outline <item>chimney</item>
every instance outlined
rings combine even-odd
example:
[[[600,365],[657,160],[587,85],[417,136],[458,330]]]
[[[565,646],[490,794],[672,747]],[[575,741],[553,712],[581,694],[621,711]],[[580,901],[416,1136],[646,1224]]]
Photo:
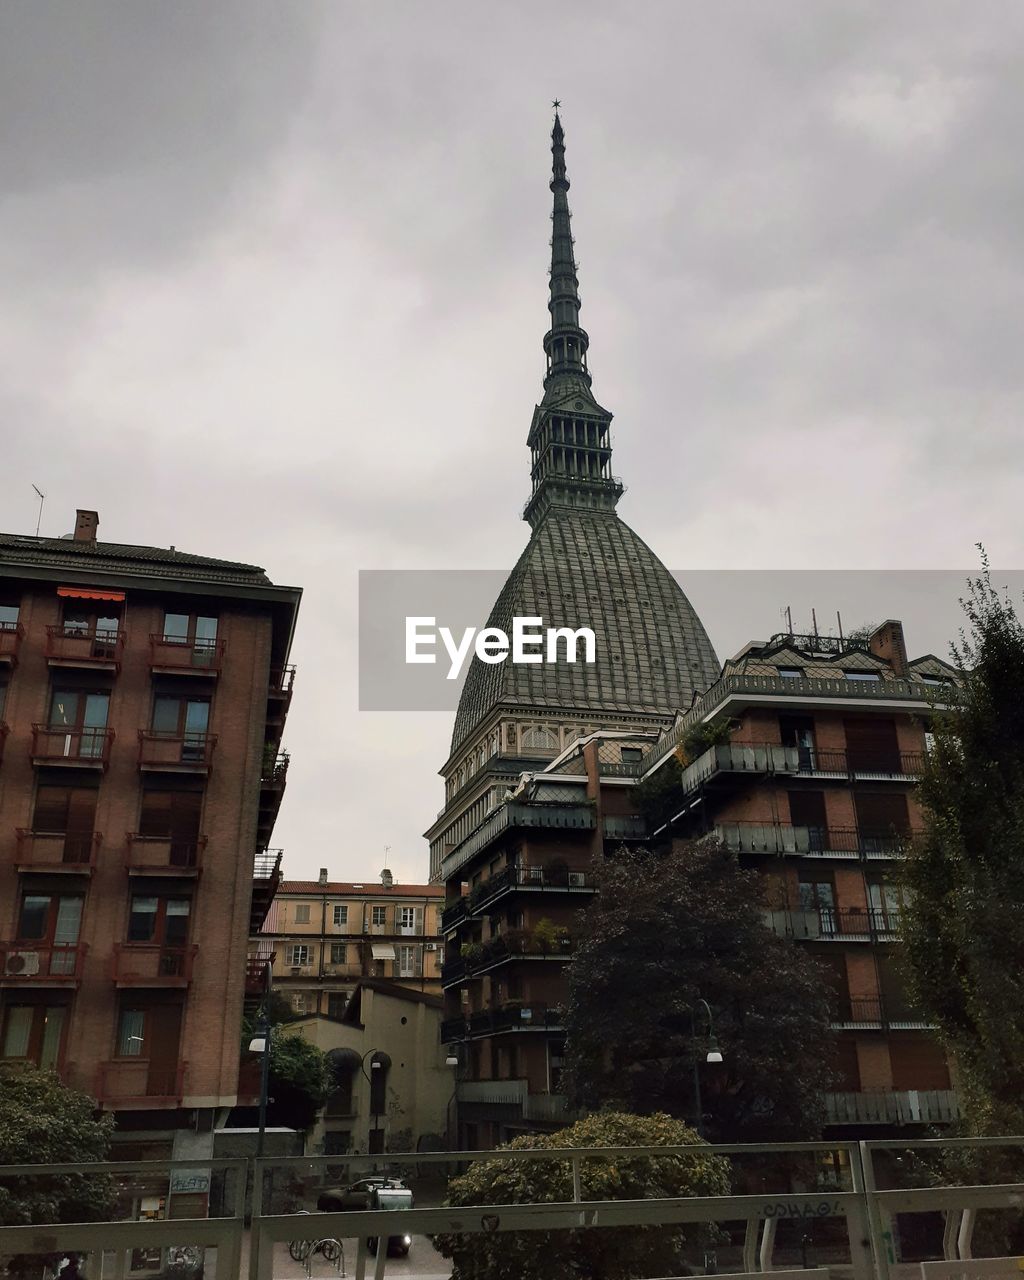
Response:
[[[96,543],[99,518],[97,511],[78,509],[76,515],[76,524],[72,540],[83,542]]]
[[[900,621],[890,619],[881,624],[873,633],[869,640],[869,650],[876,656],[889,662],[895,675],[899,677],[905,677],[908,670],[908,660],[902,624]]]
[[[328,883],[328,873],[327,868],[320,868],[319,872],[318,885],[321,887],[326,887]]]
[[[392,889],[394,881],[392,872],[388,869],[384,868],[381,873],[381,880],[382,886],[386,889]]]

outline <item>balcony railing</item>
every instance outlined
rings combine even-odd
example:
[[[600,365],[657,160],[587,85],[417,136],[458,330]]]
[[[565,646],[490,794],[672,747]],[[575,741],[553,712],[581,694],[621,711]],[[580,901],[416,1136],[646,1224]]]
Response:
[[[296,671],[295,665],[291,664],[280,667],[271,668],[269,682],[269,692],[271,696],[288,698],[292,695]]]
[[[264,762],[261,775],[261,787],[265,789],[283,789],[286,782],[290,759],[288,752],[283,752]]]
[[[19,828],[16,833],[17,842],[16,861],[19,870],[34,870],[89,873],[95,864],[97,854],[102,842],[102,836],[98,833],[81,834],[40,832]]]
[[[559,1007],[523,1001],[521,1005],[507,1005],[496,1009],[477,1011],[466,1016],[448,1019],[441,1023],[441,1041],[478,1038],[506,1032],[562,1030],[564,1023],[564,1014]]]
[[[924,762],[923,753],[862,749],[820,749],[816,747],[784,746],[776,744],[724,744],[711,747],[683,770],[682,788],[687,794],[715,777],[728,774],[755,776],[773,775],[845,778],[863,776],[912,780],[920,776]]]
[[[198,948],[194,945],[181,947],[150,944],[139,944],[115,944],[113,958],[113,977],[118,986],[186,986],[191,979],[194,956]]]
[[[225,640],[193,641],[171,638],[156,633],[150,635],[151,667],[164,672],[218,676],[222,666],[225,647]]]
[[[119,667],[126,639],[125,630],[90,627],[79,627],[72,624],[47,626],[47,638],[45,656],[50,664],[61,665],[114,668]]]
[[[17,662],[18,654],[24,635],[24,627],[19,623],[0,622],[0,664],[14,666]]]
[[[817,940],[867,939],[884,934],[896,934],[899,928],[899,911],[895,909],[853,909],[821,908],[817,910],[769,910],[765,912],[765,922],[780,936]]]
[[[30,940],[8,943],[0,943],[0,980],[6,984],[32,984],[73,983],[80,979],[87,945],[82,943],[60,944],[40,943]]]
[[[837,1092],[826,1095],[828,1123],[835,1125],[846,1124],[938,1124],[955,1122],[960,1116],[960,1107],[956,1093],[950,1089],[929,1091],[895,1091]]]
[[[165,1066],[141,1057],[129,1057],[101,1063],[97,1076],[96,1093],[99,1103],[124,1105],[134,1103],[151,1104],[156,1101],[178,1103],[182,1100],[188,1063],[181,1063]]]
[[[183,840],[171,837],[151,836],[128,832],[125,855],[125,864],[129,871],[142,873],[179,874],[198,873],[208,838],[203,834]]]
[[[33,728],[32,758],[35,763],[50,764],[60,764],[105,768],[109,761],[110,751],[114,738],[114,730],[106,728],[52,726],[36,724]]]
[[[535,961],[564,959],[572,955],[575,948],[574,939],[568,936],[546,942],[527,936],[520,936],[518,931],[511,938],[501,935],[480,944],[469,944],[471,948],[476,947],[470,954],[442,966],[442,983],[450,984],[464,977],[482,973],[511,962],[524,958]]]
[[[835,853],[869,857],[895,857],[902,853],[906,844],[918,833],[914,830],[899,831],[870,831],[859,828],[797,826],[785,823],[763,824],[739,822],[718,824],[712,831],[728,848],[744,853],[807,855]]]
[[[172,769],[176,771],[208,772],[217,740],[216,735],[205,733],[181,733],[158,730],[139,730],[139,767],[143,769]]]
[[[245,995],[249,997],[260,997],[267,991],[268,969],[271,969],[276,958],[276,951],[247,957],[246,964],[245,987]]]

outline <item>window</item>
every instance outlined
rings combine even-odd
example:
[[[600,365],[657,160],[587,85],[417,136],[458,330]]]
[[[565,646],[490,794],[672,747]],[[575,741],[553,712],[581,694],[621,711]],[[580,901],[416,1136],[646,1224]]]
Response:
[[[336,927],[347,925],[348,921],[348,905],[334,905],[333,910],[333,922]]]
[[[297,924],[306,924],[310,923],[310,904],[295,904],[294,921]]]
[[[899,773],[901,764],[897,728],[895,720],[891,718],[873,717],[844,719],[844,724],[849,770],[856,772]]]
[[[63,862],[89,862],[91,850],[98,790],[97,786],[72,786],[41,784],[37,789],[32,821],[32,832],[64,835]]]
[[[116,1057],[140,1058],[151,1061],[146,1083],[146,1093],[154,1095],[170,1093],[174,1087],[178,1069],[182,1008],[181,1004],[164,1002],[148,1004],[134,995],[124,999],[119,1011],[115,1052]]]
[[[67,729],[64,756],[96,757],[103,754],[109,705],[109,693],[72,689],[55,689],[51,699],[49,725],[50,729]]]
[[[642,760],[643,754],[643,749],[636,747],[622,747],[620,750],[621,762],[625,764],[638,763]]]
[[[136,1056],[142,1056],[145,1037],[145,1011],[134,1009],[124,1009],[121,1013],[118,1035],[117,1056],[121,1057]]]
[[[128,942],[133,943],[161,945],[174,948],[183,947],[187,942],[191,900],[187,898],[140,895],[133,895],[131,899],[127,935]]]
[[[546,752],[556,752],[558,747],[558,735],[554,730],[538,725],[523,732],[521,745],[524,750],[540,750]]]
[[[856,682],[878,682],[881,678],[879,672],[855,671],[847,671],[843,673],[847,681]]]
[[[372,906],[372,923],[377,926],[382,926],[386,924],[386,916],[387,908],[384,906]]]
[[[825,796],[823,791],[801,791],[787,792],[792,826],[807,828],[808,848],[813,851],[827,848],[827,816]]]
[[[405,978],[417,977],[422,975],[422,951],[419,946],[409,945],[398,946],[398,976]]]
[[[20,610],[20,605],[9,598],[5,598],[0,601],[0,630],[14,630],[18,626]]]
[[[316,1011],[316,1001],[317,997],[315,992],[294,992],[291,997],[291,1002],[293,1011],[298,1014],[304,1014]]]
[[[139,836],[170,842],[169,863],[175,866],[195,866],[200,837],[203,792],[201,788],[182,788],[180,780],[176,780],[173,788],[164,781],[158,781],[145,785],[142,792],[139,822]]]
[[[308,966],[311,962],[311,946],[304,944],[291,944],[286,948],[287,964],[294,967],[299,966]]]
[[[420,915],[419,909],[406,906],[398,908],[398,924],[400,930],[410,932],[419,931],[418,927]]]
[[[22,900],[17,935],[18,941],[39,941],[58,947],[74,947],[78,941],[84,899],[79,895],[63,895],[45,892],[35,893],[25,893]]]
[[[343,965],[347,963],[347,946],[343,943],[332,943],[330,945],[330,963],[334,965]]]
[[[60,1058],[66,1013],[66,1005],[11,1005],[7,1008],[0,1045],[0,1058],[28,1061],[43,1069],[56,1066]]]
[[[179,643],[192,646],[196,650],[214,648],[216,644],[218,620],[214,617],[171,612],[166,612],[163,629],[164,642]]]
[[[785,679],[799,679],[804,677],[805,673],[803,669],[799,668],[785,668],[781,667],[776,670],[779,677]]]
[[[835,896],[831,876],[816,878],[801,878],[799,882],[799,893],[801,910],[817,917],[821,932],[825,934],[833,934],[836,930]]]
[[[340,1018],[344,1013],[348,1003],[349,995],[345,992],[332,992],[328,994],[328,1007],[327,1011],[329,1016]]]
[[[61,625],[65,636],[93,637],[92,652],[94,657],[114,656],[121,625],[121,605],[108,602],[79,600],[65,603]]]
[[[209,730],[210,698],[189,698],[177,696],[157,695],[154,699],[151,728],[155,733],[185,740],[181,759],[202,759],[206,748],[206,738]]]

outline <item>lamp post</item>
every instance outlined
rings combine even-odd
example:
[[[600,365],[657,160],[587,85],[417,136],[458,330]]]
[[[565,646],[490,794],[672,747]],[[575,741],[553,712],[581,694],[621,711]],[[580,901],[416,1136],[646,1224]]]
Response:
[[[258,1022],[249,1045],[249,1051],[261,1054],[261,1064],[258,1133],[256,1152],[256,1159],[262,1158],[264,1148],[268,1097],[272,1029],[264,1006],[261,1010]]]
[[[374,1081],[373,1072],[378,1072],[382,1070],[384,1064],[378,1059],[379,1050],[374,1048],[367,1051],[362,1057],[360,1064],[360,1070],[369,1083],[369,1101],[371,1120],[371,1127],[368,1133],[368,1145],[373,1145],[369,1141],[369,1136],[377,1131],[377,1121],[378,1113],[375,1107],[374,1090]],[[370,1058],[370,1072],[366,1068],[366,1059]]]
[[[698,1009],[702,1011],[706,1018],[708,1047],[705,1059],[707,1063],[722,1063],[723,1055],[714,1036],[712,1011],[707,1001],[699,997],[691,1009],[691,1036],[693,1044],[693,1068],[696,1115],[695,1129],[699,1136],[703,1137],[703,1109],[700,1080],[699,1059],[697,1048],[697,1017]]]
[[[460,1059],[455,1047],[450,1047],[445,1060],[445,1066],[453,1070],[453,1091],[446,1107],[446,1122],[449,1150],[455,1150],[458,1140],[458,1132],[457,1095],[458,1091]],[[454,1103],[454,1124],[452,1114]]]

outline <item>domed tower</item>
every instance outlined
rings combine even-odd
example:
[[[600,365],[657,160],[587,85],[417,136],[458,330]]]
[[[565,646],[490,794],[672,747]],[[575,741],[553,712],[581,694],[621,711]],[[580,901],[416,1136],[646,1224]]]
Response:
[[[467,674],[456,716],[450,756],[443,768],[447,804],[426,836],[431,841],[431,877],[442,876],[441,861],[482,821],[521,772],[548,762],[576,738],[597,728],[655,734],[717,679],[721,669],[704,627],[679,585],[654,553],[618,516],[616,508],[624,486],[611,472],[611,413],[595,400],[588,360],[589,336],[580,324],[580,295],[571,228],[563,128],[556,113],[552,134],[553,227],[549,295],[550,326],[542,341],[547,361],[543,397],[535,409],[527,440],[531,455],[532,492],[522,514],[531,526],[531,538],[496,601],[487,624],[511,632],[513,617],[542,617],[544,627],[589,627],[596,637],[595,663],[485,664],[475,658]]]

